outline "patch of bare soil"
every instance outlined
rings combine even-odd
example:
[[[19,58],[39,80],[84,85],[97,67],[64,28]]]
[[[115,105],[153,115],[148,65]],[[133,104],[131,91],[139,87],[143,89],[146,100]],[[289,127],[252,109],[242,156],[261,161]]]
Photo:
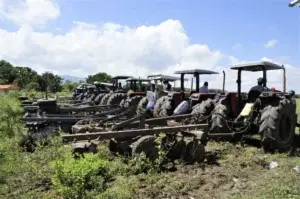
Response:
[[[195,165],[177,165],[177,171],[149,177],[139,176],[140,184],[139,190],[136,194],[135,198],[154,199],[162,198],[179,199],[217,198],[215,199],[229,198],[233,195],[244,191],[248,185],[246,178],[243,177],[241,172],[236,173],[233,168],[226,168],[221,166],[218,161],[221,155],[220,153],[212,152],[208,152],[207,155],[206,162],[202,165],[197,164]]]

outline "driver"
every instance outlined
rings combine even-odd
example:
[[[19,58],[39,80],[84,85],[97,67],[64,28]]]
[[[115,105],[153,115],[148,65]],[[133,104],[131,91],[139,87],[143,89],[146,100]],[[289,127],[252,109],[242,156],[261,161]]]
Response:
[[[163,82],[163,86],[164,90],[169,91],[171,90],[171,85],[168,80],[164,80]]]
[[[262,79],[261,77],[257,79],[257,85],[252,87],[249,92],[252,91],[256,91],[260,92],[260,93],[264,91],[263,82],[263,77]]]

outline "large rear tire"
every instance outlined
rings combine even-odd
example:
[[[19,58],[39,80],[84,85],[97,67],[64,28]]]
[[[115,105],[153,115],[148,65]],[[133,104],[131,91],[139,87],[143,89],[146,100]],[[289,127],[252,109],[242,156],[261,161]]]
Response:
[[[95,104],[98,105],[100,104],[100,102],[102,99],[106,94],[107,93],[101,93],[98,95],[97,96],[94,101]]]
[[[199,103],[194,106],[193,106],[191,114],[196,116],[191,118],[191,123],[197,123],[202,122],[205,118],[209,119],[209,115],[211,114],[215,107],[215,102],[214,100],[209,98],[209,99],[206,100]]]
[[[108,100],[107,103],[107,105],[119,105],[122,100],[126,98],[126,94],[124,93],[116,93],[112,95],[111,95]]]
[[[106,94],[105,94],[100,101],[99,105],[107,105],[108,100],[112,94],[110,93]]]
[[[124,108],[128,109],[131,108],[133,109],[133,113],[136,113],[136,110],[139,103],[143,97],[144,96],[136,96],[132,97],[128,99],[125,100]]]
[[[168,96],[164,96],[160,98],[156,101],[153,112],[153,114],[154,117],[160,117],[159,115],[161,108],[165,101],[169,100],[169,97]]]
[[[211,121],[210,131],[213,132],[226,132],[227,130],[226,120],[228,116],[228,109],[225,105],[220,102],[215,106],[215,107],[212,114]]]
[[[136,111],[137,115],[144,113],[146,110],[146,106],[147,108],[148,101],[147,97],[143,97],[139,102],[137,106],[137,110]]]
[[[278,150],[283,151],[289,149],[292,145],[294,141],[295,132],[296,116],[296,106],[288,99],[281,100],[279,106],[273,106],[269,105],[263,109],[261,114],[259,131],[262,138],[261,143],[265,151],[269,151]]]

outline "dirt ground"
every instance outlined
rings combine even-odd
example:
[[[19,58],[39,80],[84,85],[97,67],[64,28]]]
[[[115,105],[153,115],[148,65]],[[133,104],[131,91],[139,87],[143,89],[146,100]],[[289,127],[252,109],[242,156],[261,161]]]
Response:
[[[300,158],[297,156],[289,156],[287,153],[283,154],[265,154],[262,149],[255,146],[248,145],[244,148],[239,145],[233,145],[230,143],[222,143],[210,142],[207,147],[207,156],[204,164],[188,165],[178,165],[175,171],[170,171],[162,174],[148,175],[138,175],[139,186],[134,198],[154,198],[187,199],[210,198],[222,199],[233,198],[300,198],[300,174],[296,172],[293,168],[298,165],[300,166]],[[278,162],[278,167],[271,169],[269,166],[272,161]]]

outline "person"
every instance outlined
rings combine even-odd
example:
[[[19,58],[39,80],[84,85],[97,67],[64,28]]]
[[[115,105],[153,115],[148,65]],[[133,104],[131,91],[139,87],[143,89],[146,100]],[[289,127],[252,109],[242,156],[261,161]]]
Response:
[[[208,93],[208,82],[204,82],[203,86],[201,87],[200,88],[199,92],[202,93]]]
[[[164,80],[163,82],[163,86],[164,90],[169,91],[171,90],[171,85],[168,80]]]
[[[262,79],[261,77],[257,79],[257,85],[252,87],[249,92],[252,91],[256,91],[260,92],[260,93],[264,91],[263,82],[263,77]]]

